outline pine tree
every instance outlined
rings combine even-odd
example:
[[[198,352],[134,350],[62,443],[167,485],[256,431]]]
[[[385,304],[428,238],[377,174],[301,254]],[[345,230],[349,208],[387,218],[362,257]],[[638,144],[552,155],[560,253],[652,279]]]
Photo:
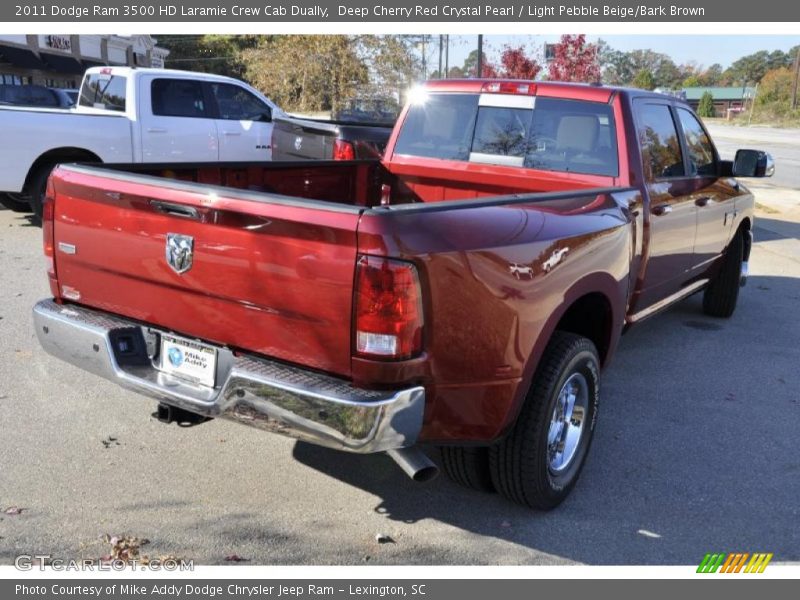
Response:
[[[715,117],[715,110],[713,102],[713,95],[707,91],[703,93],[698,106],[698,115],[704,118]]]

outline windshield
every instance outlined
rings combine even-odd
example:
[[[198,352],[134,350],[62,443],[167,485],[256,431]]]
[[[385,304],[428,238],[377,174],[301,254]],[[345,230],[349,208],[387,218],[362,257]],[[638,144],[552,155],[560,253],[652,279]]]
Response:
[[[615,129],[612,107],[604,103],[554,98],[492,94],[431,94],[422,102],[412,105],[402,126],[395,149],[396,154],[439,159],[485,163],[553,171],[612,176],[618,176],[618,162]]]

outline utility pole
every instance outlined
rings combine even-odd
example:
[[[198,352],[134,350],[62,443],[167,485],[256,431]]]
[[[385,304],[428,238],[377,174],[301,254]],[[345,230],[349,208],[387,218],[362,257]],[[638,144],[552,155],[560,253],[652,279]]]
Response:
[[[795,58],[794,67],[794,74],[792,90],[792,100],[791,104],[792,110],[798,109],[798,81],[800,78],[800,47],[799,47]]]
[[[755,102],[757,97],[759,84],[758,82],[755,87],[755,90],[751,101],[751,105],[748,116],[748,128],[752,122],[752,118],[755,108]]]
[[[449,78],[449,34],[446,34],[445,58],[445,78]]]
[[[477,58],[477,70],[476,77],[481,79],[483,70],[483,35],[479,33],[478,37]]]
[[[439,34],[439,45],[438,78],[441,79],[443,78],[442,72],[443,62],[443,48],[444,38],[443,34]]]
[[[427,35],[423,33],[422,38],[422,61],[423,77],[423,81],[427,80],[427,72],[426,53],[427,49],[426,48]]]

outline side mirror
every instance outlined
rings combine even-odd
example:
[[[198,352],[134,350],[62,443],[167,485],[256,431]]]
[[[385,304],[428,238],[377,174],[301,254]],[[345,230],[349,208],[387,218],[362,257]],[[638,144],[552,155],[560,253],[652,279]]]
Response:
[[[272,120],[272,111],[270,107],[269,106],[265,106],[263,111],[261,115],[259,116],[258,120],[262,122],[271,122]]]
[[[769,153],[757,150],[745,149],[741,149],[737,151],[733,164],[732,175],[736,177],[772,177],[775,171],[774,161],[772,157]]]

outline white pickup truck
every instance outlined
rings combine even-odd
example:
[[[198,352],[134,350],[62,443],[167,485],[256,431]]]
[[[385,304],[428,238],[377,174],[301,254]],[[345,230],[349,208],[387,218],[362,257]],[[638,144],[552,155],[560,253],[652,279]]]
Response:
[[[0,106],[0,129],[3,139],[0,160],[0,202],[13,210],[32,210],[41,217],[41,201],[49,174],[57,163],[67,162],[145,163],[247,162],[272,160],[272,117],[283,112],[261,93],[239,80],[210,74],[174,70],[121,67],[94,67],[85,72],[77,105],[73,110]]]

